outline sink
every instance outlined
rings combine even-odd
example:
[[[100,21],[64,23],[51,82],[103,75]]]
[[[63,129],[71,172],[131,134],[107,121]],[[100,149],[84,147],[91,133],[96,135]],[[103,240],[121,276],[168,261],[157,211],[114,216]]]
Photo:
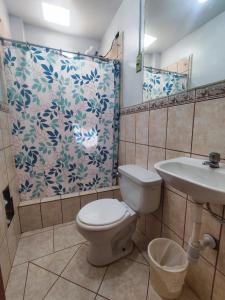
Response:
[[[192,196],[195,201],[202,204],[208,202],[214,204],[220,204],[225,205],[225,164],[220,163],[220,168],[216,169],[213,169],[208,166],[202,164],[203,160],[191,158],[184,157],[180,157],[174,159],[162,161],[155,164],[154,166],[157,171],[166,183],[183,192],[188,194]]]

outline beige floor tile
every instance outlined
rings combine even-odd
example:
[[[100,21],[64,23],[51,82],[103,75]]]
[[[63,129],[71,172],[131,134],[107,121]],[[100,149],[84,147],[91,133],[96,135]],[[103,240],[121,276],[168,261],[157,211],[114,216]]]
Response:
[[[138,300],[136,299],[142,300],[146,299],[148,284],[149,271],[149,267],[126,259],[122,259],[109,266],[103,281],[100,289],[99,294],[113,300]]]
[[[199,299],[187,285],[185,285],[183,290],[182,295],[176,300],[199,300]],[[152,284],[149,284],[148,295],[148,296],[147,300],[165,300],[165,299],[159,296],[156,292],[151,285]]]
[[[147,237],[138,230],[137,229],[133,235],[132,239],[134,242],[136,246],[140,252],[147,261],[149,261],[148,255],[147,252],[148,242]]]
[[[53,252],[53,230],[51,230],[45,232],[20,239],[14,262],[14,265],[22,264],[23,263],[49,254]]]
[[[47,271],[34,265],[31,263],[29,263],[26,287],[24,300],[42,300],[45,296],[49,290],[57,280],[58,276],[54,275],[54,274]]]
[[[23,264],[12,268],[6,291],[6,299],[9,300],[23,300],[25,284],[27,275],[28,262]]]
[[[106,269],[106,267],[95,267],[88,263],[87,258],[88,247],[84,244],[77,252],[76,254],[71,261],[62,274],[62,278],[63,277],[71,281],[91,290],[95,292],[97,292],[98,289],[100,285]]]
[[[21,234],[21,238],[27,237],[37,234],[48,231],[53,229],[53,226],[49,226],[51,227],[47,227],[39,229],[26,232]]]
[[[221,274],[221,273],[217,271],[216,274],[215,280],[213,294],[213,298],[211,299],[216,300],[224,300],[225,296],[225,276]]]
[[[99,295],[94,299],[97,300],[105,300],[106,298]]]
[[[64,249],[75,245],[80,243],[85,242],[85,240],[77,230],[76,224],[74,223],[72,223],[72,224],[64,226],[58,227],[59,228],[54,228],[54,250],[56,251]]]
[[[128,259],[130,259],[136,262],[141,263],[147,265],[148,265],[148,262],[140,252],[135,245],[134,248],[131,254],[126,257]]]
[[[70,300],[90,300],[95,299],[95,294],[85,289],[66,280],[62,278],[60,278],[54,285],[50,291],[49,292],[45,299],[48,300],[63,300],[61,299]]]
[[[37,259],[33,261],[34,264],[42,267],[47,270],[57,274],[60,275],[61,273],[69,262],[70,260],[76,252],[79,249],[80,245],[79,245],[63,250],[61,250],[59,251],[49,255],[42,258]]]

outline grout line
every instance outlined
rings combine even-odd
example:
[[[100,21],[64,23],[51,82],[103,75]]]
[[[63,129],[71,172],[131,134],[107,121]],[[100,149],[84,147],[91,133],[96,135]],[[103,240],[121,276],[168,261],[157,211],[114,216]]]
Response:
[[[26,288],[27,284],[28,275],[29,267],[29,262],[27,262],[28,266],[27,264],[27,269],[25,282],[23,296],[23,300],[25,299]]]
[[[107,272],[109,268],[109,266],[107,266],[103,276],[100,284],[96,293],[96,295],[95,300],[97,296],[98,294],[99,296],[99,292],[103,282],[105,278]]]
[[[43,300],[46,299],[47,296],[52,289],[60,278],[59,276],[58,276],[54,283],[50,286],[46,294],[43,298]]]
[[[45,233],[46,232],[53,230],[53,226],[52,228],[50,228],[46,230],[38,232],[34,232],[34,233],[27,236],[22,236],[21,235],[20,240],[23,239],[21,240],[28,238],[29,238],[36,235]],[[44,229],[45,228],[41,228],[40,230]],[[49,227],[44,227],[47,228]],[[33,231],[28,231],[31,232]],[[25,231],[24,233],[26,233]]]
[[[168,132],[168,128],[169,114],[169,110],[167,106],[167,111],[166,116],[167,114],[166,121],[166,130],[165,145],[165,150],[167,145]],[[165,151],[165,160],[166,158],[166,149]]]
[[[150,286],[150,268],[149,267],[148,284],[147,284],[147,293],[146,293],[146,300],[151,300],[150,298],[148,299],[148,294],[149,294],[149,286]],[[153,299],[152,300],[153,300]]]
[[[191,140],[191,144],[190,151],[192,153],[193,144],[194,130],[195,119],[195,115],[196,103],[194,103],[193,113],[192,126]]]

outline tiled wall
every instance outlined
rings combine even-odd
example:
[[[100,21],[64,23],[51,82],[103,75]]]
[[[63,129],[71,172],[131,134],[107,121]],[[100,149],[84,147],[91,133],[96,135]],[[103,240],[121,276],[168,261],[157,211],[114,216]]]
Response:
[[[20,233],[20,227],[18,214],[19,196],[17,192],[16,183],[14,161],[12,153],[13,153],[13,148],[11,140],[11,134],[9,128],[9,113],[6,111],[0,111],[0,267],[2,275],[4,287],[5,289],[6,287],[9,275],[13,262],[17,246]],[[13,219],[9,227],[7,227],[5,211],[3,198],[2,191],[9,185],[11,195],[13,198],[15,214]],[[0,36],[2,36],[10,38],[10,34],[8,18],[5,6],[3,0],[0,0]],[[5,99],[4,103],[7,103],[7,99]],[[5,105],[2,107],[2,108],[6,109]]]
[[[76,215],[83,206],[88,203],[97,199],[108,198],[112,198],[121,199],[119,188],[117,185],[112,187],[104,188],[88,191],[78,193],[68,194],[40,199],[33,200],[20,202],[19,209],[19,214],[21,226],[21,231],[25,232],[33,230],[37,230],[46,227],[63,223],[74,221]]]
[[[149,169],[153,169],[154,164],[161,160],[169,159],[180,156],[207,158],[208,152],[215,151],[221,153],[221,157],[225,160],[225,98],[221,98],[205,101],[204,96],[200,103],[198,98],[186,104],[173,106],[168,103],[167,107],[139,112],[135,109],[128,111],[126,115],[121,116],[120,150],[119,157],[119,163],[124,164],[135,163]],[[149,241],[159,236],[168,237],[176,241],[185,248],[189,239],[192,222],[190,212],[193,206],[192,199],[187,195],[169,186],[164,186],[161,205],[159,210],[153,214],[141,218],[138,225]],[[187,279],[189,284],[202,300],[220,300],[224,299],[225,291],[225,226],[218,223],[204,208],[202,232],[211,234],[216,238],[220,240],[220,246],[218,251],[208,249],[203,252],[198,264],[190,268]],[[212,207],[219,215],[223,216],[223,207],[219,206]]]
[[[4,287],[6,287],[9,275],[15,254],[20,233],[20,227],[18,214],[19,196],[17,192],[15,173],[14,161],[12,153],[13,153],[13,148],[11,142],[11,137],[9,127],[9,114],[6,112],[0,111],[0,265],[2,273],[3,279]],[[11,195],[13,198],[15,213],[14,217],[9,227],[7,227],[3,196],[2,191],[9,185]]]

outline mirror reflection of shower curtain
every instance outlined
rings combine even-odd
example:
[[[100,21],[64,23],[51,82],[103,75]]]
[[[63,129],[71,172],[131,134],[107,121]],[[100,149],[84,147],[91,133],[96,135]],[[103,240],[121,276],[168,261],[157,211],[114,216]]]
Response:
[[[57,52],[48,49],[19,44],[4,43],[4,61],[9,103],[12,121],[12,130],[18,183],[21,194],[23,200],[88,190],[100,187],[115,185],[115,172],[117,168],[117,157],[119,122],[119,76],[120,70],[119,63],[115,61],[106,62],[95,59],[90,59],[76,54],[72,59],[64,56]]]

